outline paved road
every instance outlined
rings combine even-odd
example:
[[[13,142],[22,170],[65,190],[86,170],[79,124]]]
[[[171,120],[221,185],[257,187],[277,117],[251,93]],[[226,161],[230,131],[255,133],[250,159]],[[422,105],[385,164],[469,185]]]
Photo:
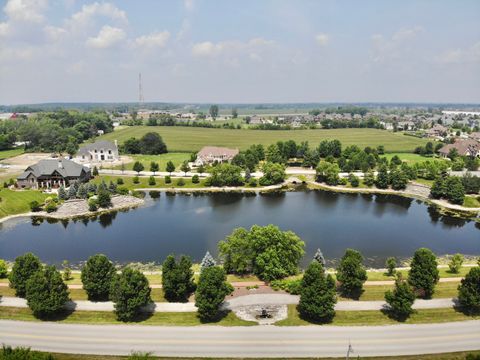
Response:
[[[223,306],[227,309],[232,309],[243,306],[273,304],[280,305],[297,304],[299,300],[299,296],[284,294],[255,294],[242,296],[228,300]],[[385,301],[340,301],[335,306],[335,310],[350,311],[373,310],[381,310],[385,305]],[[95,302],[78,300],[67,302],[66,308],[83,311],[113,311],[114,307],[113,302]],[[192,302],[186,303],[179,303],[157,302],[147,307],[145,311],[166,312],[195,312],[196,308]],[[412,308],[419,309],[448,308],[455,305],[455,300],[450,298],[440,299],[425,300],[417,299]],[[13,297],[0,297],[0,306],[11,307],[19,307],[24,308],[28,307],[25,299]]]
[[[21,322],[2,320],[0,324],[0,341],[15,346],[28,346],[36,350],[71,353],[124,355],[134,351],[151,351],[160,356],[209,357],[311,357],[325,356],[344,357],[350,340],[356,356],[376,356],[421,354],[476,350],[480,349],[480,321],[473,321],[438,324],[346,327],[328,326],[283,327],[266,326],[262,327],[228,327],[210,326],[188,327],[164,327],[133,325],[91,325]]]

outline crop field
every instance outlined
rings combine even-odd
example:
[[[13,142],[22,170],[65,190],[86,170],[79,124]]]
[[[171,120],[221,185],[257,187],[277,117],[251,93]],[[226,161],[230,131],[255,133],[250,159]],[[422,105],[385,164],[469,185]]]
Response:
[[[232,147],[243,150],[254,144],[263,144],[265,147],[278,141],[293,140],[297,142],[308,141],[311,147],[315,147],[324,139],[339,139],[344,146],[355,145],[362,147],[384,145],[387,152],[413,152],[414,148],[421,145],[425,145],[426,140],[378,129],[334,129],[328,130],[324,129],[302,130],[278,130],[218,129],[187,127],[161,127],[135,126],[121,129],[100,137],[101,140],[117,140],[121,144],[127,139],[132,137],[141,138],[146,132],[159,132],[166,144],[170,152],[187,152],[198,151],[205,145]]]

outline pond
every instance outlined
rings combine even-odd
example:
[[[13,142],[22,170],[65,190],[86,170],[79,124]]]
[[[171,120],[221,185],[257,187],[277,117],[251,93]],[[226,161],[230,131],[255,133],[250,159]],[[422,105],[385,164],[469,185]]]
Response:
[[[264,225],[274,224],[285,230],[292,230],[306,242],[306,254],[303,265],[311,259],[317,248],[321,248],[330,265],[342,256],[346,248],[355,248],[363,253],[366,265],[382,267],[387,257],[408,258],[418,247],[429,247],[438,255],[452,254],[458,252],[468,255],[480,255],[480,226],[474,222],[440,215],[434,208],[416,200],[389,195],[343,194],[323,191],[298,191],[277,194],[250,196],[235,194],[215,194],[194,196],[161,194],[158,199],[146,198],[146,206],[129,211],[102,215],[92,219],[81,219],[74,221],[52,221],[25,218],[8,221],[0,226],[0,258],[10,260],[28,251],[35,253],[45,262],[59,264],[65,259],[75,264],[87,259],[92,254],[103,253],[118,263],[137,262],[162,262],[169,253],[190,255],[194,261],[199,262],[207,250],[217,255],[217,243],[237,227],[249,227],[254,224]]]

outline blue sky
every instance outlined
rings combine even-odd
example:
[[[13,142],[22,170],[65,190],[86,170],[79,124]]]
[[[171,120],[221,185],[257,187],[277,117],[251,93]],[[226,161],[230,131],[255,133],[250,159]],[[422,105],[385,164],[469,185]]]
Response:
[[[137,101],[138,97],[138,73],[142,72],[145,101],[192,102],[472,102],[480,103],[480,1],[472,0],[361,1],[253,0],[128,0],[106,1],[56,0],[0,0],[0,103]]]

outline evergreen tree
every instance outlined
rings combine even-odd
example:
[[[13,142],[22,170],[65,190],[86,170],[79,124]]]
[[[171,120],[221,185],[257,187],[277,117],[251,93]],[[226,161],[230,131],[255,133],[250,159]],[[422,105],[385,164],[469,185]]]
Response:
[[[465,196],[465,190],[461,178],[454,176],[449,176],[445,181],[445,196],[451,203],[461,205],[463,204]]]
[[[166,165],[166,171],[170,173],[170,176],[172,172],[175,171],[175,166],[172,161],[168,161]]]
[[[138,174],[142,171],[144,170],[144,166],[141,162],[137,161],[136,161],[133,166],[133,170]]]
[[[88,190],[86,185],[82,184],[79,185],[76,196],[81,199],[86,199],[88,195]]]
[[[111,206],[112,205],[111,200],[111,196],[109,191],[102,188],[100,189],[99,189],[97,197],[97,202],[99,206],[103,208],[107,208]]]
[[[187,172],[191,171],[190,170],[190,165],[189,167],[188,161],[184,161],[181,166],[180,170],[184,172],[184,173],[186,177]]]
[[[74,185],[77,183],[71,183],[69,188],[68,191],[68,198],[71,199],[75,199],[76,197],[77,191],[77,187]]]
[[[298,306],[298,310],[301,317],[308,320],[312,320],[318,322],[329,322],[334,317],[335,313],[334,307],[336,302],[336,293],[335,282],[330,274],[326,275],[324,273],[324,269],[321,263],[315,260],[311,262],[304,275],[301,282],[300,295],[300,300]]]
[[[207,251],[201,262],[201,270],[203,270],[205,268],[213,266],[216,266],[216,263],[214,259],[209,252],[210,251]]]
[[[472,267],[464,279],[461,280],[461,283],[458,288],[458,299],[460,304],[466,312],[472,313],[476,313],[480,312],[480,267]]]
[[[392,187],[392,189],[397,190],[404,190],[406,187],[408,183],[408,178],[403,171],[399,169],[396,169],[391,172],[390,176],[390,180]]]
[[[323,268],[325,268],[326,262],[323,254],[319,247],[314,255],[314,260],[315,260],[321,264]]]
[[[366,271],[362,264],[363,258],[360,252],[352,249],[347,249],[340,262],[340,264],[337,270],[337,279],[341,284],[341,289],[343,294],[348,297],[355,298],[355,299],[359,297],[363,291],[363,284],[367,279]]]
[[[162,266],[162,284],[165,298],[171,302],[186,302],[195,289],[195,285],[193,279],[194,274],[191,268],[192,264],[190,258],[186,256],[182,256],[179,262],[177,264],[173,255],[169,255],[164,262]]]
[[[379,168],[376,180],[376,186],[380,189],[387,189],[389,185],[389,179],[388,170],[386,166],[383,165]]]
[[[63,309],[64,306],[69,299],[69,294],[67,285],[65,284],[59,271],[53,266],[46,266],[45,269],[37,270],[28,280],[26,284],[26,294],[27,304],[35,316],[40,317],[52,315]]]
[[[160,168],[158,163],[152,161],[150,165],[150,171],[154,173],[152,174],[155,175],[155,173],[159,171],[159,167]]]
[[[369,187],[373,186],[375,183],[375,176],[372,170],[368,170],[368,171],[364,173],[364,184]]]
[[[67,191],[66,193],[65,189],[63,185],[59,187],[58,192],[58,196],[60,200],[67,200],[68,198]]]
[[[395,270],[397,263],[395,258],[394,257],[390,257],[386,259],[386,263],[387,273],[388,276],[392,276],[395,274]]]
[[[435,199],[439,199],[445,196],[445,194],[444,179],[440,176],[438,177],[437,177],[432,185],[430,192],[430,196]]]
[[[451,259],[448,265],[451,273],[458,274],[464,261],[464,256],[460,254],[456,253]]]
[[[399,277],[395,282],[395,287],[393,291],[389,290],[385,293],[385,299],[389,307],[391,314],[396,318],[403,321],[410,316],[413,311],[412,306],[415,300],[415,295],[412,289],[408,283]]]
[[[109,182],[108,190],[113,194],[115,194],[117,190],[117,185],[112,181]]]
[[[99,174],[97,166],[94,166],[93,168],[92,175],[94,176],[98,176]]]
[[[36,256],[31,253],[27,253],[23,255],[16,258],[11,272],[9,276],[10,287],[15,289],[15,295],[18,297],[25,297],[26,293],[26,284],[28,280],[31,276],[42,268],[40,261]]]
[[[415,253],[411,264],[411,268],[409,272],[408,281],[413,288],[417,296],[428,299],[433,295],[435,286],[439,280],[439,274],[436,257],[431,250],[424,248],[420,248]]]
[[[97,254],[90,257],[87,261],[81,272],[81,279],[83,284],[83,288],[86,292],[89,300],[94,301],[108,301],[111,282],[116,272],[114,266],[106,256],[102,254]]]
[[[195,304],[198,309],[198,315],[202,321],[213,321],[218,315],[219,309],[226,296],[233,292],[233,288],[226,280],[226,275],[224,270],[218,266],[206,267],[201,273],[195,295]]]

